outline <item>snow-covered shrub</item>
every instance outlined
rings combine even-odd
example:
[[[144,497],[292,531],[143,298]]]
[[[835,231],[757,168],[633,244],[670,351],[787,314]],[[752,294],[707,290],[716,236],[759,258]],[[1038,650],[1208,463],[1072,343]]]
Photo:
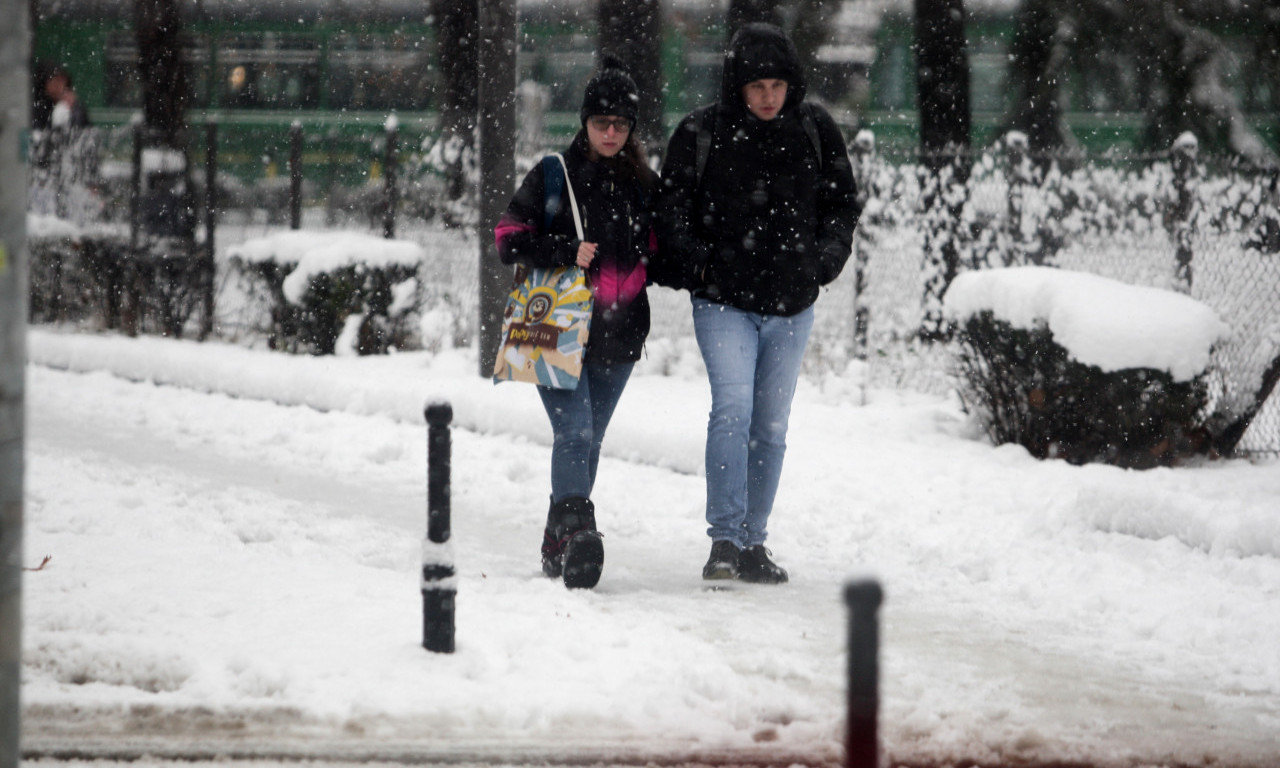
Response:
[[[181,337],[206,293],[207,265],[189,243],[172,239],[141,237],[135,245],[124,225],[104,223],[78,225],[57,217],[29,214],[28,219],[30,254],[30,319],[34,322],[84,322],[103,328]]]
[[[230,250],[231,264],[244,275],[250,277],[268,298],[270,316],[269,341],[270,347],[292,352],[380,354],[416,345],[422,290],[418,275],[423,256],[421,247],[413,243],[383,239],[357,233],[293,231],[247,242]]]
[[[1128,285],[1092,275],[1039,266],[967,273],[956,279],[945,305],[949,317],[958,325],[954,348],[959,372],[957,388],[965,407],[979,419],[995,443],[1020,443],[1038,458],[1059,457],[1077,463],[1098,461],[1134,468],[1152,467],[1211,450],[1209,370],[1213,346],[1228,335],[1227,328],[1210,308],[1180,293]]]
[[[474,147],[457,134],[446,134],[436,138],[425,137],[417,152],[409,154],[404,161],[404,177],[401,196],[412,215],[426,222],[439,222],[449,227],[460,228],[474,227],[477,221],[479,204],[477,194],[479,177],[478,154]]]
[[[979,418],[994,443],[1017,443],[1039,458],[1062,458],[1073,463],[1101,462],[1129,468],[1149,468],[1202,452],[1209,446],[1203,414],[1208,400],[1204,375],[1180,383],[1166,372],[1144,367],[1110,371],[1076,361],[1045,326],[1024,331],[996,318],[988,311],[968,318],[960,325],[956,343],[960,396],[967,409]]]

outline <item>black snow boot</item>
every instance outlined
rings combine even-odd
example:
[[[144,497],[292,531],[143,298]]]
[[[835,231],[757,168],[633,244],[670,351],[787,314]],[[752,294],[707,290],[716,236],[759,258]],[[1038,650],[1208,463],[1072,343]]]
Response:
[[[704,580],[732,580],[738,577],[739,561],[740,554],[735,544],[727,540],[713,541],[709,558],[704,567],[702,575]]]
[[[743,549],[739,556],[738,565],[738,578],[742,581],[761,584],[780,584],[787,583],[789,578],[786,570],[779,566],[771,560],[771,552],[761,544]]]
[[[560,578],[562,574],[563,556],[563,547],[556,529],[560,528],[556,505],[551,502],[547,518],[541,550],[543,573],[550,578]]]
[[[567,588],[592,588],[598,583],[602,570],[604,555],[602,535],[597,531],[593,504],[588,498],[575,496],[553,503],[549,515],[547,529],[544,534],[543,555],[543,571],[549,577],[562,576]]]

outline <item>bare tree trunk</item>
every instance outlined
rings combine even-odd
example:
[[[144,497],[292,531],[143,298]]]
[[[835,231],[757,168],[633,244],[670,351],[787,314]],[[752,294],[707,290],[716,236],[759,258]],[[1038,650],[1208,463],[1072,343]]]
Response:
[[[142,85],[144,121],[147,127],[158,134],[167,146],[173,148],[185,148],[186,109],[190,98],[188,75],[182,57],[181,27],[176,0],[137,0],[135,7],[135,22],[139,54],[138,67]]]
[[[638,87],[640,98],[637,124],[638,138],[651,150],[662,147],[666,138],[663,109],[663,81],[661,69],[662,10],[660,0],[600,0],[598,8],[598,54],[612,53],[622,61]]]
[[[920,338],[928,342],[950,338],[950,328],[942,313],[942,299],[960,267],[960,214],[963,207],[968,170],[970,140],[969,69],[966,46],[964,0],[915,0],[915,45],[922,162],[931,172],[923,199],[930,223],[925,239],[924,268],[925,277]]]
[[[1275,163],[1275,155],[1249,126],[1239,100],[1227,83],[1222,42],[1202,26],[1203,20],[1213,18],[1252,27],[1259,38],[1280,39],[1280,11],[1274,3],[1251,5],[1242,11],[1225,9],[1215,0],[1026,0],[1019,10],[1010,70],[1014,100],[1008,126],[1028,132],[1033,150],[1058,146],[1071,138],[1061,126],[1059,76],[1070,59],[1073,70],[1096,90],[1106,92],[1119,102],[1129,100],[1146,114],[1141,147],[1151,151],[1166,151],[1183,132],[1191,131],[1208,150],[1226,150],[1259,164]],[[1275,43],[1260,42],[1259,71],[1250,75],[1268,79],[1267,62],[1273,62],[1269,80],[1280,81],[1280,58],[1274,54]],[[1135,81],[1130,87],[1123,84],[1130,76]]]
[[[828,68],[823,66],[818,60],[819,49],[830,40],[835,15],[839,9],[839,3],[826,0],[797,0],[795,18],[792,37],[809,83],[809,95],[836,98],[840,89],[839,84],[831,82],[828,77]]]
[[[439,104],[441,127],[439,140],[444,151],[447,198],[452,203],[463,199],[470,189],[467,162],[474,157],[478,106],[478,3],[453,0],[432,0],[431,7],[437,26],[439,64],[443,77],[443,87]]]
[[[1021,131],[1027,135],[1030,152],[1035,153],[1054,150],[1073,145],[1074,141],[1066,124],[1061,103],[1061,79],[1066,58],[1060,34],[1060,19],[1055,6],[1058,0],[1026,0],[1015,13],[1015,30],[1010,52],[1010,65],[1008,69],[1009,87],[1013,100],[1011,111],[1005,122],[1005,129]]]
[[[0,186],[0,768],[18,768],[21,759],[20,738],[22,643],[22,569],[24,526],[24,441],[26,330],[28,299],[26,224],[27,193],[25,163],[20,154],[20,139],[29,118],[28,35],[26,4],[9,4],[10,16],[0,31],[0,177],[9,182]]]
[[[917,93],[920,123],[921,148],[926,162],[934,170],[953,163],[956,154],[967,152],[970,145],[971,113],[969,99],[969,69],[965,33],[965,17],[963,0],[915,0],[915,42]]]
[[[479,149],[479,218],[476,229],[479,252],[479,375],[488,378],[492,373],[501,342],[502,318],[512,271],[501,263],[493,235],[493,227],[507,207],[515,187],[514,136],[515,126],[516,0],[480,0],[479,30],[477,49],[478,60]]]

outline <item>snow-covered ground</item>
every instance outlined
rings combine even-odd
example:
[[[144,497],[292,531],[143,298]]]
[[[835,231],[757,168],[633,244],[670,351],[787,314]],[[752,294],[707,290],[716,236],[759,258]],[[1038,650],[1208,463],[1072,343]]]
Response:
[[[473,352],[452,350],[372,358],[296,357],[227,345],[36,331],[28,338],[26,560],[44,569],[24,574],[24,747],[31,757],[72,754],[368,757],[475,761],[839,763],[843,733],[847,579],[871,576],[882,581],[881,735],[895,764],[1274,767],[1280,757],[1280,464],[1232,461],[1142,472],[1032,460],[1022,448],[990,446],[950,399],[877,389],[867,392],[830,378],[800,385],[770,546],[793,576],[790,585],[708,590],[699,576],[707,552],[700,471],[708,389],[698,371],[634,376],[606,442],[596,497],[607,550],[604,575],[596,590],[571,592],[539,574],[538,549],[549,483],[549,431],[532,387],[481,380]],[[458,570],[456,654],[423,651],[418,575],[425,524],[425,403],[440,398],[453,405],[452,545]]]

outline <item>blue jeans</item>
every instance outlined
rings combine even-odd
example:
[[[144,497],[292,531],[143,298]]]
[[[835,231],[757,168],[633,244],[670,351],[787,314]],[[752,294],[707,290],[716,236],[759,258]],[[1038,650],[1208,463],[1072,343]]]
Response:
[[[708,423],[705,462],[707,494],[706,509],[709,536],[716,541],[727,540],[742,548],[763,544],[767,536],[767,528],[782,469],[790,409],[814,317],[812,306],[792,317],[755,314],[695,297],[693,301],[693,325],[711,385],[712,405]]]
[[[577,390],[563,390],[541,387],[537,388],[550,420],[553,431],[552,463],[551,470],[552,501],[557,502],[572,496],[589,497],[593,488],[604,434],[635,363],[587,364],[583,368]]]

